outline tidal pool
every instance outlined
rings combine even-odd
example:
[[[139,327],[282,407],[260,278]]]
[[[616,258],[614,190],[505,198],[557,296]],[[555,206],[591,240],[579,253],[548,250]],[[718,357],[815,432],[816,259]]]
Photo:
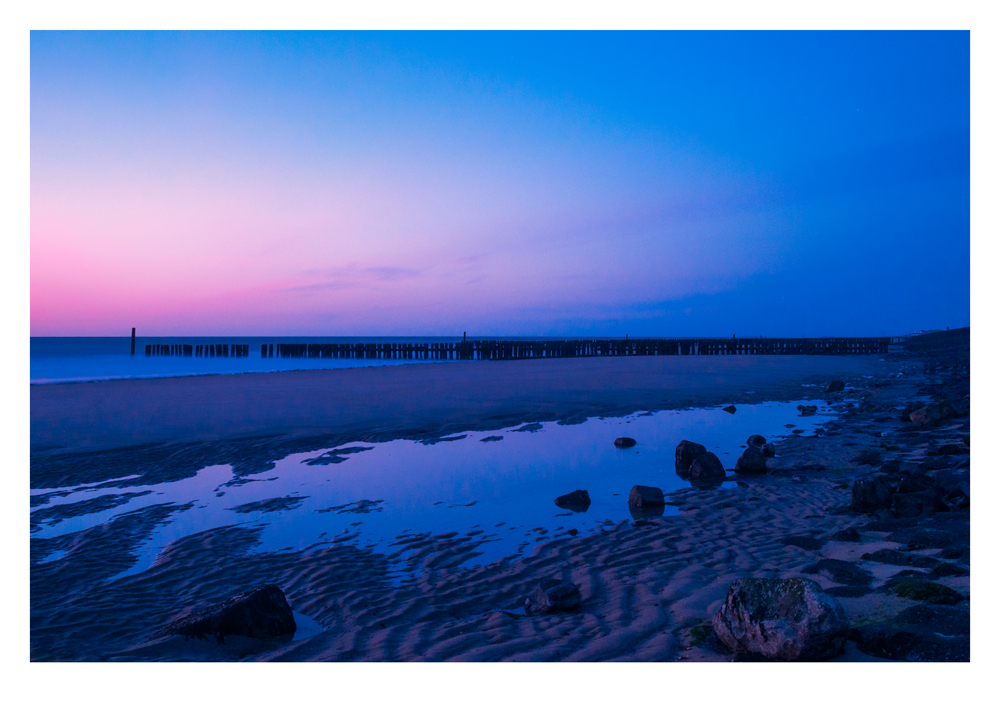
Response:
[[[667,493],[690,485],[674,472],[674,448],[683,439],[699,442],[718,455],[730,471],[750,434],[759,433],[772,442],[799,430],[807,436],[832,416],[823,400],[738,405],[734,415],[717,408],[639,413],[619,418],[593,418],[579,424],[535,423],[497,431],[461,433],[432,443],[401,440],[379,443],[358,443],[285,456],[270,471],[235,479],[229,465],[206,466],[193,477],[168,483],[123,488],[84,486],[32,490],[32,538],[54,537],[99,525],[128,512],[163,503],[192,504],[159,527],[137,553],[137,564],[115,578],[145,571],[170,542],[201,531],[238,524],[261,527],[259,551],[301,550],[343,542],[385,553],[400,551],[399,539],[418,534],[455,534],[484,541],[472,563],[485,563],[522,552],[555,535],[592,533],[602,525],[632,519],[626,499],[633,485],[651,485]],[[569,511],[553,504],[556,497],[580,489],[588,490],[592,502],[586,511]],[[625,450],[613,446],[615,437],[633,437],[638,444]],[[798,404],[818,406],[815,416],[799,416]],[[61,560],[62,554],[45,555],[44,562]],[[668,504],[665,516],[677,512]]]

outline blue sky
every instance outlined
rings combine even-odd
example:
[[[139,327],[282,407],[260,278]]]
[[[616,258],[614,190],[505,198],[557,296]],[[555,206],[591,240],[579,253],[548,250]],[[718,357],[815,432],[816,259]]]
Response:
[[[465,330],[480,335],[879,335],[970,324],[969,143],[969,33],[963,32],[324,32],[311,33],[31,32],[31,326],[33,335],[106,335],[138,325],[148,334],[450,335]]]

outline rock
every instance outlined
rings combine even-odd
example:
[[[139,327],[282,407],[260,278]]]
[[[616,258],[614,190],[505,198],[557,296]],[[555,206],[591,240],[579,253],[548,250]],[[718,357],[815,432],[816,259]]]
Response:
[[[910,574],[905,576],[901,572],[889,580],[880,590],[894,594],[905,599],[924,602],[937,605],[955,605],[969,598],[967,598],[951,588]]]
[[[758,434],[753,434],[748,438],[746,443],[748,447],[757,447],[759,448],[763,446],[767,443],[766,439],[762,436]]]
[[[660,488],[643,486],[636,485],[632,487],[628,499],[628,503],[630,507],[642,508],[649,507],[662,507],[665,503],[663,492]]]
[[[694,459],[707,452],[707,450],[703,445],[685,440],[682,440],[675,449],[675,469],[678,475],[684,478],[688,477],[691,464]]]
[[[589,508],[591,501],[589,494],[586,490],[577,490],[554,499],[554,503],[561,508],[569,509],[573,511],[584,512]]]
[[[825,387],[824,391],[827,393],[841,392],[845,389],[845,385],[843,381],[838,380],[834,380],[829,382]]]
[[[865,553],[861,556],[862,560],[876,562],[891,565],[904,566],[908,566],[920,568],[933,568],[941,562],[929,556],[915,555],[892,549],[881,549],[871,553]]]
[[[723,409],[722,410],[726,412],[731,414],[735,414],[737,410],[735,406],[733,405],[728,405],[730,406],[723,407]]]
[[[834,582],[846,585],[869,587],[873,578],[872,574],[853,563],[846,561],[835,559],[824,558],[800,571],[805,574],[822,574]]]
[[[946,444],[937,448],[934,452],[935,455],[944,456],[951,456],[968,454],[969,450],[968,447],[963,448],[963,447],[956,444]]]
[[[766,459],[760,450],[757,447],[751,446],[746,448],[737,460],[735,467],[736,474],[755,475],[761,475],[767,473]]]
[[[634,439],[627,437],[623,437],[615,439],[614,444],[617,447],[622,448],[626,448],[631,447],[636,445],[636,441]]]
[[[881,509],[891,507],[892,498],[895,493],[895,488],[887,476],[879,475],[874,478],[856,480],[852,487],[852,494],[851,509],[865,513],[872,513]]]
[[[943,561],[939,561],[930,571],[930,575],[932,578],[968,576],[970,573],[969,569],[959,565]]]
[[[830,536],[830,540],[842,542],[861,542],[861,536],[855,527],[851,527],[834,533]]]
[[[800,412],[800,416],[811,416],[816,414],[818,410],[818,407],[814,405],[798,405],[797,408]]]
[[[946,558],[951,558],[951,550],[958,550],[969,545],[969,535],[947,530],[933,529],[922,527],[900,528],[887,536],[884,541],[902,544],[909,550],[915,550],[927,548],[938,548],[947,549],[941,555]],[[957,552],[954,556],[959,557]]]
[[[745,488],[750,488],[750,485],[746,483],[741,481],[737,481],[736,483],[738,487]]]
[[[725,478],[725,470],[719,458],[713,452],[706,452],[694,459],[691,464],[689,474],[689,479],[694,483],[711,483]]]
[[[559,612],[569,612],[577,610],[581,602],[581,595],[577,586],[569,582],[554,580],[547,580],[539,584],[536,588],[525,600],[525,613],[530,614],[545,614]]]
[[[918,426],[924,426],[931,425],[941,420],[942,416],[937,406],[927,406],[912,412],[909,417],[911,421]]]
[[[825,594],[814,581],[803,579],[777,579],[741,578],[732,584],[718,613],[714,616],[712,624],[716,637],[734,652],[754,658],[787,661],[810,661],[830,658],[842,652],[849,628],[843,608],[835,599]]]
[[[775,457],[776,453],[776,449],[773,443],[766,443],[761,447],[761,451],[762,455],[766,458]]]
[[[942,501],[944,493],[938,484],[930,477],[918,475],[904,478],[900,483],[897,493],[893,496],[892,505],[893,514],[898,518],[911,518],[925,516],[937,511],[946,511],[949,507]]]
[[[901,629],[891,625],[865,625],[850,630],[849,639],[855,643],[861,652],[871,656],[898,661],[923,662],[949,662],[970,660],[970,640],[968,636],[958,635],[944,635],[927,630],[911,631],[907,629]]]
[[[858,452],[855,456],[851,458],[850,462],[861,465],[877,466],[881,464],[882,459],[881,455],[877,450],[866,449]]]
[[[199,611],[175,621],[162,631],[161,635],[181,635],[187,637],[206,638],[210,635],[215,637],[221,645],[227,635],[263,639],[290,638],[296,630],[296,624],[291,610],[281,589],[274,585],[264,584],[250,589],[214,607]]]

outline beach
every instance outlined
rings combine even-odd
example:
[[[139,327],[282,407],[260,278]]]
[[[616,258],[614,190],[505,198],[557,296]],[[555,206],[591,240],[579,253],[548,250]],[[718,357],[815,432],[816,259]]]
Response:
[[[439,438],[449,434],[543,421],[577,423],[591,416],[623,416],[634,412],[804,399],[831,380],[845,381],[849,389],[824,395],[836,414],[813,435],[790,436],[779,443],[766,475],[729,477],[717,491],[686,488],[666,495],[677,515],[605,523],[593,534],[541,536],[525,554],[471,567],[463,564],[482,547],[483,536],[450,533],[401,535],[390,551],[375,551],[333,540],[305,551],[253,552],[260,530],[236,523],[174,541],[144,572],[104,582],[135,562],[131,553],[155,527],[184,513],[181,506],[157,505],[72,534],[31,541],[31,660],[616,661],[730,661],[738,657],[718,641],[710,625],[737,578],[808,578],[837,599],[851,623],[851,637],[835,660],[968,660],[969,505],[908,517],[852,510],[854,481],[875,476],[928,477],[949,490],[969,484],[968,329],[913,344],[884,356],[719,356],[479,362],[31,386],[32,488],[110,481],[136,469],[163,482],[192,475],[207,464],[228,463],[247,479],[287,453],[360,441]],[[312,636],[282,643],[233,636],[223,643],[161,634],[176,617],[215,604],[261,582],[279,585],[292,609],[320,625]],[[555,578],[579,588],[579,610],[530,616],[521,609],[534,587]],[[956,415],[922,426],[901,419],[901,409],[917,399],[948,399]],[[903,596],[894,588],[900,575],[921,577],[963,598],[932,602]],[[400,583],[389,575],[402,564],[416,576]],[[937,454],[945,445],[958,447],[958,454]]]

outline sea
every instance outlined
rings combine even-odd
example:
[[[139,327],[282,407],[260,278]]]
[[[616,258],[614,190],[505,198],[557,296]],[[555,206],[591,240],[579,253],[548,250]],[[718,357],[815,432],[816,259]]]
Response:
[[[462,337],[257,337],[235,336],[197,337],[192,336],[158,337],[144,337],[136,336],[136,355],[131,355],[131,337],[31,337],[30,342],[30,380],[32,384],[41,384],[218,374],[231,374],[409,364],[433,364],[436,360],[402,359],[282,358],[278,357],[260,358],[261,345],[297,343],[390,343],[413,344],[460,342]],[[213,345],[249,345],[249,357],[145,356],[145,345]]]

